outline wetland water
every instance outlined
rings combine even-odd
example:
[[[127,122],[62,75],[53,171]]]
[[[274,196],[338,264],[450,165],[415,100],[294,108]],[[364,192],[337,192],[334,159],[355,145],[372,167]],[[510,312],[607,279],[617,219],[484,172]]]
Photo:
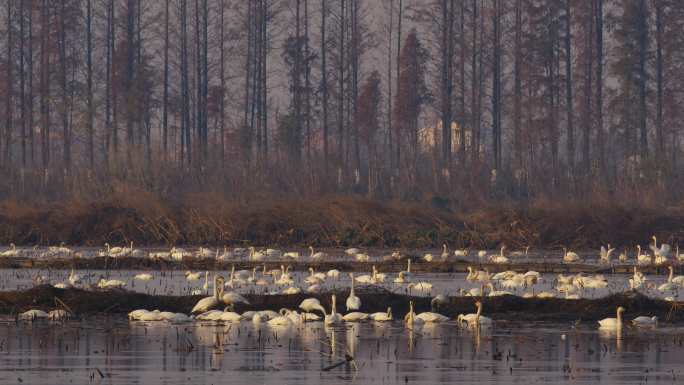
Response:
[[[347,324],[332,328],[326,327],[321,323],[308,323],[303,327],[277,328],[245,322],[225,326],[201,323],[174,325],[163,323],[130,322],[119,317],[71,321],[61,324],[42,322],[28,323],[5,319],[0,321],[0,384],[292,384],[347,383],[359,384],[534,383],[668,384],[679,383],[684,377],[684,368],[680,365],[683,352],[684,327],[663,326],[655,330],[625,328],[619,338],[614,334],[605,334],[588,325],[576,327],[570,324],[498,322],[495,327],[478,332],[457,327],[453,322],[419,327],[411,331],[400,322]],[[353,356],[355,361],[327,370],[332,365],[345,361],[345,354]]]
[[[626,324],[619,334],[599,330],[596,322],[520,322],[514,313],[499,313],[492,328],[477,330],[459,327],[454,320],[437,324],[426,324],[410,329],[401,321],[352,323],[329,327],[318,321],[282,327],[249,321],[221,324],[202,321],[183,323],[128,321],[123,314],[95,315],[59,323],[41,320],[33,322],[17,321],[14,316],[0,316],[0,384],[307,384],[330,383],[370,384],[523,383],[621,384],[673,384],[684,380],[684,366],[680,365],[684,356],[684,325],[661,322],[657,328],[634,328]],[[256,271],[255,276],[268,282],[260,286],[248,278],[252,270],[240,272],[233,282],[229,270],[209,271],[208,286],[204,287],[204,270],[192,270],[201,277],[188,282],[183,265],[172,269],[75,269],[80,280],[76,287],[93,288],[101,278],[124,281],[126,290],[149,294],[182,295],[211,293],[214,273],[227,277],[231,290],[247,294],[274,294],[286,287],[274,283],[275,278]],[[484,287],[482,282],[466,280],[467,273],[412,273],[404,283],[394,283],[399,271],[382,271],[388,279],[373,284],[395,293],[426,297],[435,295],[462,296],[470,290]],[[0,291],[27,290],[38,284],[69,285],[70,270],[50,268],[0,269]],[[628,291],[630,274],[605,274],[605,288],[582,287],[577,293],[583,298],[598,298]],[[558,284],[556,274],[541,274],[539,281],[520,287],[504,287],[502,280],[491,280],[497,290],[506,289],[517,295],[554,291]],[[668,280],[666,275],[647,273],[640,292],[652,298],[679,297],[680,284],[664,291],[657,288]],[[317,284],[322,292],[345,290],[352,284],[349,275],[343,270],[337,278],[327,277]],[[304,293],[310,287],[309,272],[289,272],[292,282],[288,286],[301,288]],[[429,290],[410,290],[408,282],[432,284]],[[356,277],[371,274],[372,261],[356,273]],[[281,261],[268,261],[268,270],[277,269]],[[141,273],[151,274],[150,280],[139,280],[134,277]],[[7,315],[26,310],[7,307]],[[582,319],[581,311],[571,315],[573,319]],[[338,310],[343,310],[343,298],[339,298]]]

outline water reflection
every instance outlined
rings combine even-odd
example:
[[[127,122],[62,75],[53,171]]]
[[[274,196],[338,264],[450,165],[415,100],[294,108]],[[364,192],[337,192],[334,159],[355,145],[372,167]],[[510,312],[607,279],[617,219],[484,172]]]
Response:
[[[41,323],[16,323],[12,320],[0,321],[0,384],[26,383],[30,384],[83,383],[127,384],[248,383],[273,384],[330,382],[443,384],[455,382],[468,383],[511,383],[554,382],[628,384],[633,383],[671,383],[684,376],[679,365],[684,348],[684,328],[670,327],[642,330],[626,327],[619,331],[602,331],[588,325],[572,325],[503,323],[494,328],[459,329],[454,323],[426,325],[409,329],[399,323],[355,323],[326,328],[322,323],[309,323],[302,326],[276,327],[248,322],[226,325],[202,323],[181,326],[150,323],[131,323],[119,318],[97,318],[81,322],[70,322],[60,325]]]

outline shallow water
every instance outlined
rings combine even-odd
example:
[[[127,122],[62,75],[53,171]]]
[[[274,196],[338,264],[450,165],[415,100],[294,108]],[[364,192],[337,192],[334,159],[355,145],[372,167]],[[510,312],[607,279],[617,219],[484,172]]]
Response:
[[[199,323],[179,326],[160,323],[129,322],[118,318],[97,318],[60,324],[0,321],[0,384],[27,384],[83,383],[96,384],[233,384],[256,383],[263,384],[372,383],[394,384],[495,383],[596,383],[609,384],[676,383],[684,377],[684,369],[680,365],[683,352],[684,328],[672,327],[649,330],[625,329],[618,340],[617,335],[604,334],[589,326],[574,327],[568,324],[498,322],[494,328],[477,331],[459,329],[454,323],[426,326],[410,331],[400,323],[383,324],[375,323],[350,324],[330,329],[319,323],[309,323],[299,328],[275,329],[263,324],[256,326],[248,321],[226,327]],[[354,357],[353,364],[345,364],[327,371],[322,369],[344,360],[345,352]]]
[[[215,272],[229,279],[230,271],[209,272],[209,280],[206,291],[204,287],[205,275],[202,271],[202,278],[194,281],[188,281],[183,271],[172,270],[164,271],[120,270],[76,270],[75,273],[82,277],[83,285],[96,284],[100,277],[125,281],[127,290],[156,295],[182,295],[210,293],[213,289],[212,277]],[[433,296],[439,294],[454,296],[464,295],[470,289],[483,287],[481,282],[471,282],[466,280],[467,273],[416,273],[412,275],[410,282],[427,282],[433,285],[431,291],[421,291],[409,288],[408,283],[397,284],[392,281],[397,277],[397,272],[387,272],[386,282],[375,285],[400,294],[409,294],[419,296]],[[70,271],[66,270],[42,269],[0,269],[0,290],[21,290],[33,287],[36,277],[41,277],[44,283],[56,284],[67,283]],[[615,293],[623,292],[629,289],[628,280],[632,275],[614,274],[605,276],[609,286],[604,289],[584,289],[581,294],[583,298],[598,298]],[[554,289],[557,276],[553,274],[542,274],[542,279],[535,285],[525,288],[501,288],[499,284],[495,283],[497,289],[510,291],[516,295],[522,295],[527,292],[539,293],[543,291],[550,291],[563,296]],[[226,288],[242,293],[257,294],[277,293],[287,287],[272,284],[260,286],[247,282],[239,283],[235,281],[233,287]],[[328,278],[320,286],[322,291],[347,288],[352,284],[348,274],[343,272],[338,279]],[[681,287],[674,291],[661,292],[655,288],[650,289],[644,287],[640,289],[644,294],[654,298],[663,298],[667,296],[678,297]],[[294,282],[291,286],[301,288],[304,292],[310,285],[304,281],[309,273],[291,272]],[[656,287],[668,280],[666,275],[648,275],[647,280]],[[135,274],[146,273],[153,275],[153,279],[149,281],[135,280]],[[260,270],[255,277],[259,279],[263,277]],[[355,273],[357,277],[369,273]],[[266,277],[271,282],[272,278]]]

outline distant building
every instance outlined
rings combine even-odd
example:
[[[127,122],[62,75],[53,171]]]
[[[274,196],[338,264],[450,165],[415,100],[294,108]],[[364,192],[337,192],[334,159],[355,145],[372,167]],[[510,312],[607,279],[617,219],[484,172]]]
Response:
[[[433,151],[435,147],[440,145],[442,136],[442,122],[440,119],[435,126],[422,127],[419,131],[419,144],[422,152],[427,152]],[[452,143],[452,153],[456,153],[459,151],[461,144],[461,128],[457,122],[452,121],[451,125]],[[472,144],[472,131],[469,129],[465,129],[465,149],[467,153],[470,152]]]

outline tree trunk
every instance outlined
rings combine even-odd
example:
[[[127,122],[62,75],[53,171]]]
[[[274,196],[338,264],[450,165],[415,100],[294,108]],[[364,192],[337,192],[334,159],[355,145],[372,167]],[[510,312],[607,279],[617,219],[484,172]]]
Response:
[[[86,3],[87,10],[86,19],[86,51],[87,73],[87,155],[90,169],[94,168],[94,132],[93,121],[94,119],[92,85],[92,47],[91,24],[91,0],[87,0]]]
[[[565,67],[566,71],[565,76],[566,93],[567,135],[567,153],[569,172],[571,180],[574,178],[575,166],[575,148],[573,106],[572,71],[572,65],[571,42],[572,38],[571,33],[571,23],[570,0],[565,0],[565,14],[566,18],[565,23],[565,34],[564,38],[565,46]]]

